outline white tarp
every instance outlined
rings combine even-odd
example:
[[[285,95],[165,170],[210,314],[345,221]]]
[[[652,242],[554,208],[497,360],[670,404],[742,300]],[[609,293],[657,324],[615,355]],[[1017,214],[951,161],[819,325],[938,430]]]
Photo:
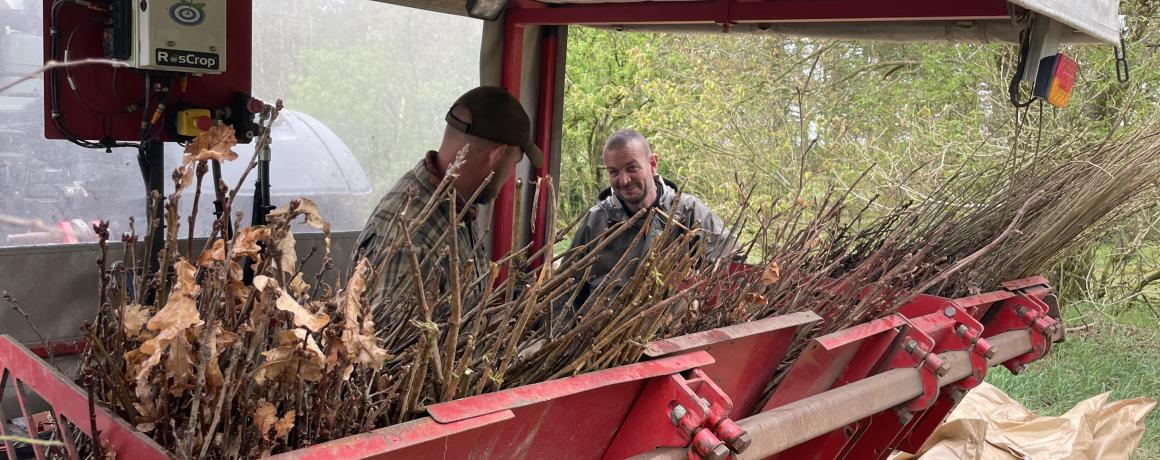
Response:
[[[1010,2],[1049,17],[1108,43],[1118,45],[1120,37],[1119,0],[1010,0]]]

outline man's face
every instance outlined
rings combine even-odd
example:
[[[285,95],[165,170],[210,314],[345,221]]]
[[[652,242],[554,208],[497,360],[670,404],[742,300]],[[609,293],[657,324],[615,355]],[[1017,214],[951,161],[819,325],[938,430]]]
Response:
[[[486,185],[480,193],[476,200],[477,204],[484,204],[495,198],[514,170],[522,154],[519,148],[511,147],[499,149],[491,160],[491,170],[495,172],[491,180]]]
[[[655,183],[653,179],[656,173],[656,156],[645,151],[641,143],[629,141],[622,148],[603,151],[603,161],[609,176],[610,186],[617,197],[633,211],[638,210],[651,204],[651,200],[655,199]]]

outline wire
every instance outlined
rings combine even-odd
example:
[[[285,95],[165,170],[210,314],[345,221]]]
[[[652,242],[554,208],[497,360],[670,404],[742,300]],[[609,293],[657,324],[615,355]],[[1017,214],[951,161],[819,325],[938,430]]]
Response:
[[[1013,77],[1009,85],[1009,95],[1011,103],[1017,108],[1022,108],[1029,107],[1037,98],[1033,95],[1027,101],[1021,102],[1019,99],[1019,85],[1024,76],[1024,71],[1030,50],[1030,28],[1024,28],[1020,34],[1020,43],[1019,60]]]
[[[61,112],[59,103],[60,69],[50,69],[49,74],[49,95],[50,115],[53,125],[61,136],[74,144],[85,148],[96,149],[105,149],[108,153],[113,148],[125,147],[130,148],[140,148],[139,144],[120,142],[111,139],[111,126],[107,130],[103,129],[105,136],[98,142],[80,139],[67,129],[62,119],[65,115]],[[60,33],[58,29],[60,9],[67,4],[81,6],[96,11],[108,11],[107,9],[83,0],[54,0],[51,11],[49,32],[50,36],[50,58],[56,61],[58,57],[58,41]],[[106,118],[110,115],[97,110],[80,97],[75,87],[70,72],[65,72],[71,87],[86,108]],[[80,24],[71,31],[66,50],[66,54],[72,38]],[[102,127],[107,126],[109,122],[102,118]]]

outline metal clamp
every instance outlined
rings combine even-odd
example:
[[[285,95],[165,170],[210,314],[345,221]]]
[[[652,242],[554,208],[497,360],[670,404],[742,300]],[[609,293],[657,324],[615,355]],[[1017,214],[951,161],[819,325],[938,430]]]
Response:
[[[751,437],[728,416],[733,407],[731,399],[701,369],[693,369],[686,372],[687,376],[673,374],[652,379],[644,389],[606,454],[604,458],[621,458],[631,456],[660,446],[687,447],[689,460],[724,460],[732,453],[741,453],[752,443]],[[659,427],[658,422],[673,426],[676,430],[666,430]]]

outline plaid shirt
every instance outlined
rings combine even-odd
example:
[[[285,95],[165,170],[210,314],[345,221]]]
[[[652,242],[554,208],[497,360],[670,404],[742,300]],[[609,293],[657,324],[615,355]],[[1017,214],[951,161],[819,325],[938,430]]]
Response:
[[[392,251],[391,246],[400,230],[396,220],[401,220],[409,225],[412,231],[411,243],[420,262],[421,275],[426,284],[425,292],[429,305],[436,307],[447,302],[442,297],[450,290],[450,236],[447,230],[452,219],[451,207],[445,199],[436,205],[429,218],[422,222],[413,221],[434,195],[443,175],[435,160],[436,152],[430,151],[416,167],[404,175],[380,201],[357,240],[355,255],[361,250],[370,263],[376,276],[373,283],[367,286],[378,327],[387,327],[399,318],[391,318],[391,309],[379,309],[382,304],[414,301],[414,283],[409,257],[402,248]],[[473,204],[457,228],[459,268],[463,280],[477,280],[486,273],[489,262],[475,217]],[[465,302],[481,294],[481,289],[489,280],[484,280],[466,293]],[[470,276],[465,272],[472,260]],[[467,288],[471,281],[466,281],[463,286]]]

